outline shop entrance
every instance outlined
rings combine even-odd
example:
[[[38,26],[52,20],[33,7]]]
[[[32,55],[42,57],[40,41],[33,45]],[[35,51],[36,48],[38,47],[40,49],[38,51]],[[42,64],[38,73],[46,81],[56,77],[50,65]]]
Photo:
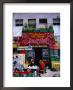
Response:
[[[34,48],[35,56],[35,62],[38,66],[39,64],[39,60],[43,59],[42,58],[42,48]]]

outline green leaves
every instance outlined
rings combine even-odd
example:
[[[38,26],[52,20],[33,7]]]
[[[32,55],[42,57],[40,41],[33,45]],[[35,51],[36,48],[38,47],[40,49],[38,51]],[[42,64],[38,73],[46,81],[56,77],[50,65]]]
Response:
[[[22,33],[27,32],[25,33],[36,32],[50,32],[54,33],[53,27],[51,26],[48,27],[50,28],[24,28],[26,29],[22,28]]]

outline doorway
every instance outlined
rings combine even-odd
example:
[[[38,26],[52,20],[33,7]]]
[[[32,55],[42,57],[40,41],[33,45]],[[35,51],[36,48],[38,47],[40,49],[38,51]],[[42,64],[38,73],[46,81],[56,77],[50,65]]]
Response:
[[[42,58],[42,48],[34,48],[35,56],[35,62],[38,66],[39,64],[39,60],[43,59]]]

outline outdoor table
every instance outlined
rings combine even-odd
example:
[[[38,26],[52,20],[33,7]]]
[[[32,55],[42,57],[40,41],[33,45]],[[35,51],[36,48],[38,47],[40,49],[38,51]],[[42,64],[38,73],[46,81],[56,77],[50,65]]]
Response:
[[[35,71],[35,75],[39,74],[38,73],[38,71],[39,67],[37,66],[29,66],[28,68],[32,70],[33,74]]]
[[[38,66],[30,66],[27,68],[32,69],[38,69]]]
[[[30,66],[25,69],[27,70],[28,69],[32,70],[32,73],[27,73],[27,71],[19,71],[13,73],[15,73],[23,76],[24,75],[26,77],[33,77],[37,76],[39,67],[37,66]]]

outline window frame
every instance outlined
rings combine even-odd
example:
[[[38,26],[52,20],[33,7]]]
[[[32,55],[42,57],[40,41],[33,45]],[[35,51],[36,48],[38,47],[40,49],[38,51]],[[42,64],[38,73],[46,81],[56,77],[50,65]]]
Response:
[[[15,26],[23,26],[23,19],[15,19]],[[19,24],[20,20],[22,23]],[[17,22],[18,22],[18,23],[17,24]]]
[[[47,18],[39,18],[39,24],[47,24],[48,22],[47,23]],[[41,23],[40,20],[46,20],[46,23]]]
[[[34,18],[30,19],[28,19],[28,27],[31,28],[33,25],[33,28],[36,28],[36,22],[36,18]],[[33,19],[34,21],[35,23],[32,23],[30,24],[29,22],[31,19],[31,23],[32,21]]]

